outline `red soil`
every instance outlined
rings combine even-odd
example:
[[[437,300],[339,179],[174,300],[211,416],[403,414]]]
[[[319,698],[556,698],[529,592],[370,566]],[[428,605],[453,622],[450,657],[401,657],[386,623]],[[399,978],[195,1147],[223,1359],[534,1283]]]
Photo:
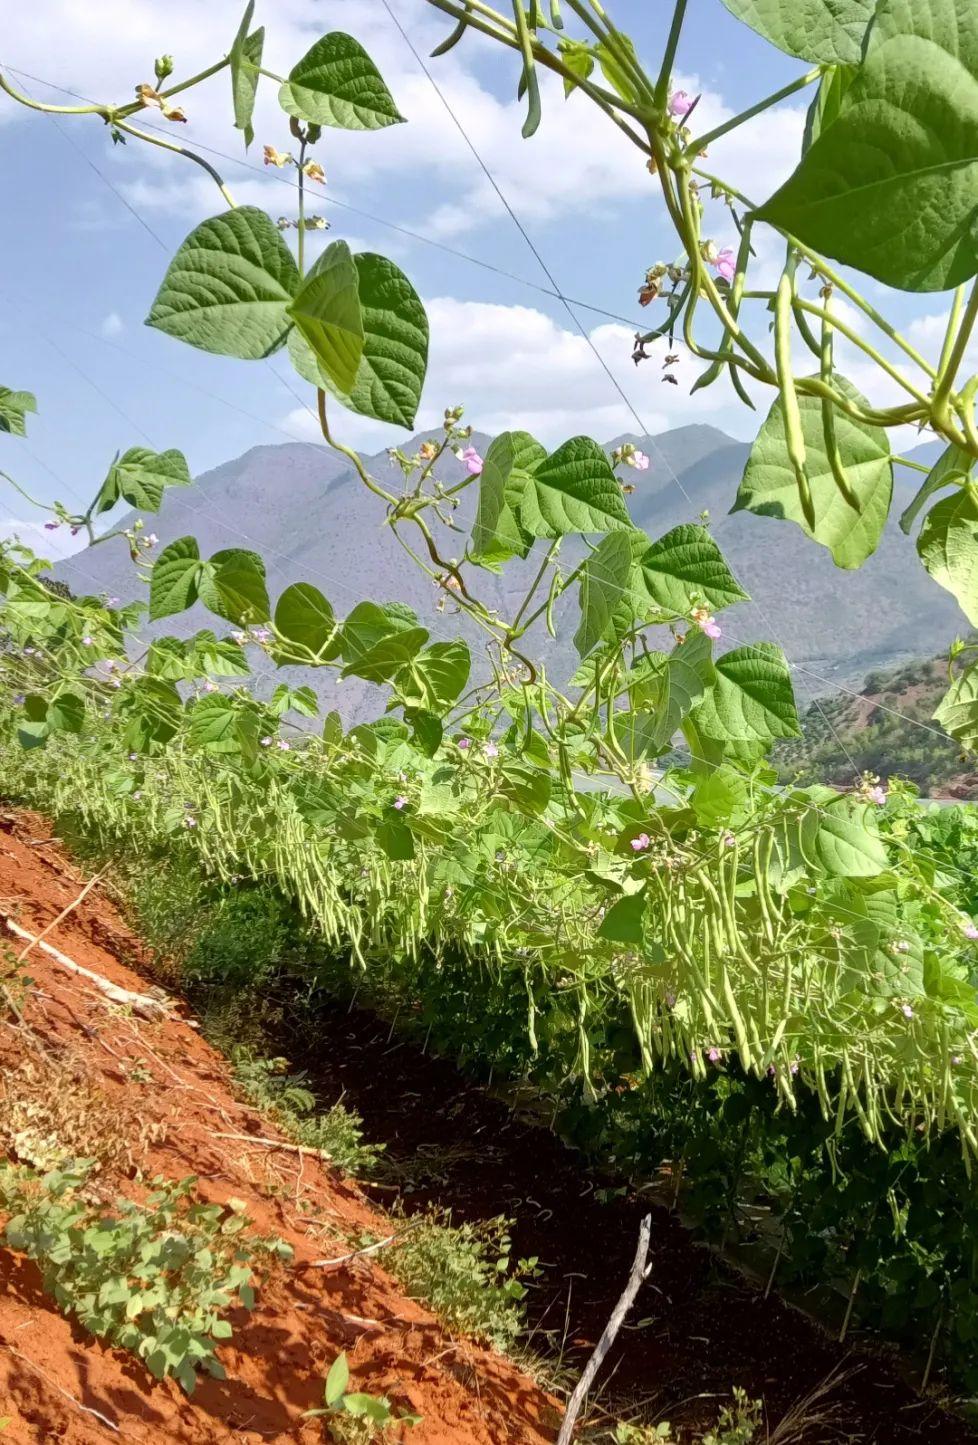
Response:
[[[102,1096],[125,1136],[130,1158],[111,1183],[129,1193],[134,1175],[199,1176],[199,1195],[210,1201],[244,1200],[258,1233],[280,1235],[295,1248],[295,1262],[260,1290],[256,1311],[233,1315],[234,1338],[219,1349],[227,1380],[202,1379],[191,1399],[172,1381],[156,1382],[134,1356],[93,1339],[63,1316],[43,1294],[35,1265],[0,1248],[0,1415],[11,1418],[2,1440],[13,1445],[55,1440],[71,1445],[110,1441],[221,1445],[225,1442],[322,1442],[326,1437],[321,1421],[302,1421],[301,1412],[320,1405],[324,1374],[339,1351],[347,1350],[356,1389],[383,1395],[424,1419],[403,1437],[414,1445],[540,1445],[555,1438],[557,1411],[552,1401],[512,1364],[466,1339],[454,1338],[390,1279],[374,1256],[327,1269],[309,1269],[310,1260],[346,1254],[361,1230],[383,1238],[392,1227],[356,1186],[315,1158],[218,1137],[221,1133],[279,1137],[262,1115],[235,1100],[224,1060],[202,1040],[177,1006],[160,1022],[125,1016],[90,985],[32,949],[27,970],[36,983],[24,1005],[29,1034],[9,1016],[0,1022],[0,1076],[11,1089],[11,1073],[30,1059],[46,1057]],[[0,909],[35,935],[78,895],[85,881],[51,837],[47,824],[30,813],[0,816]],[[46,938],[75,961],[123,987],[145,993],[146,982],[117,959],[138,956],[140,947],[99,885]],[[117,1432],[100,1422],[93,1410],[117,1424]]]

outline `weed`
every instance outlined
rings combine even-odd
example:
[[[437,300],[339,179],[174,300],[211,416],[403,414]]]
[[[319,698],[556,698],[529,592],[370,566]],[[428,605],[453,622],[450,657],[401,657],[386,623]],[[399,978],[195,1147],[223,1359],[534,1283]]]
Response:
[[[716,1428],[703,1435],[701,1445],[752,1445],[762,1424],[763,1407],[760,1401],[751,1399],[742,1388],[734,1386],[732,1403],[722,1408]]]
[[[348,1392],[349,1376],[348,1361],[345,1352],[337,1357],[329,1371],[324,1385],[323,1406],[303,1413],[305,1418],[326,1417],[330,1436],[337,1445],[367,1445],[374,1440],[385,1437],[391,1428],[402,1426],[410,1428],[419,1423],[422,1417],[394,1408],[386,1397],[379,1397],[366,1393]]]
[[[537,1258],[511,1260],[510,1222],[501,1216],[488,1221],[452,1226],[450,1212],[432,1208],[426,1215],[417,1217],[388,1258],[392,1272],[412,1295],[427,1304],[446,1326],[481,1338],[503,1351],[510,1349],[523,1329],[523,1302],[527,1289],[524,1280],[538,1277]]]
[[[254,1307],[256,1260],[291,1259],[291,1248],[279,1239],[247,1236],[248,1220],[236,1206],[205,1205],[193,1200],[193,1178],[176,1183],[157,1178],[144,1206],[118,1197],[109,1208],[91,1203],[85,1195],[91,1169],[88,1161],[75,1161],[70,1168],[42,1173],[24,1166],[0,1165],[0,1206],[10,1215],[5,1232],[7,1244],[40,1264],[44,1286],[62,1310],[75,1316],[87,1330],[137,1354],[157,1380],[172,1374],[189,1394],[201,1368],[218,1379],[225,1376],[214,1350],[233,1333],[223,1313],[235,1306]]]
[[[239,1046],[231,1050],[231,1058],[236,1080],[251,1103],[272,1119],[293,1142],[323,1151],[338,1168],[351,1175],[363,1175],[373,1171],[384,1146],[363,1142],[361,1116],[338,1101],[325,1112],[318,1112],[316,1096],[307,1086],[307,1075],[303,1072],[290,1072],[288,1061],[282,1058],[267,1059],[257,1054],[248,1046]]]

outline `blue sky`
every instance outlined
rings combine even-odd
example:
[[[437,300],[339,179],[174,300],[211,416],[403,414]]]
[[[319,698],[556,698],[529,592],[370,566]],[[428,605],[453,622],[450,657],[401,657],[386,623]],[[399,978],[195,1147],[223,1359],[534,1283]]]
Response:
[[[57,496],[72,506],[96,488],[116,450],[139,444],[183,449],[195,474],[260,443],[317,437],[306,388],[281,354],[268,364],[235,362],[198,353],[141,325],[171,254],[194,223],[224,208],[218,193],[198,168],[149,146],[114,147],[98,119],[37,116],[0,97],[0,158],[8,207],[0,248],[0,384],[36,391],[40,409],[26,443],[3,438],[1,464],[45,501]],[[283,73],[323,31],[344,28],[363,40],[382,70],[409,124],[366,136],[327,131],[318,152],[329,182],[317,209],[355,249],[383,250],[404,266],[428,305],[432,323],[431,363],[420,424],[432,424],[446,405],[464,402],[471,422],[489,431],[525,424],[550,444],[584,430],[602,439],[637,425],[559,300],[343,208],[341,201],[545,287],[538,264],[492,192],[440,100],[378,0],[259,0],[257,17],[268,29],[266,65]],[[557,87],[546,87],[544,124],[533,141],[521,140],[514,57],[469,39],[430,68],[566,294],[627,319],[651,321],[634,303],[644,270],[676,249],[642,159],[581,96],[565,103]],[[242,0],[99,0],[33,0],[5,17],[0,60],[37,99],[71,102],[54,84],[97,99],[126,98],[135,84],[152,80],[152,57],[170,50],[180,79],[226,52],[239,19]],[[676,78],[702,94],[699,115],[704,127],[788,82],[805,67],[757,39],[715,0],[692,0]],[[262,144],[289,148],[288,128],[271,83],[264,81],[251,152],[232,128],[226,72],[188,96],[179,140],[227,153],[228,161],[212,155],[237,200],[265,206],[275,216],[294,211],[294,195],[279,172],[262,167]],[[636,369],[628,359],[632,327],[581,309],[577,313],[650,432],[704,420],[746,438],[758,424],[722,384],[690,398],[696,363],[684,356],[679,371],[687,386],[662,386],[658,360]],[[760,200],[789,172],[800,142],[804,100],[758,120],[710,156],[716,167]],[[616,0],[612,12],[652,64],[661,45],[667,7],[649,0]],[[445,34],[444,18],[420,0],[391,0],[422,55]],[[924,345],[936,345],[942,298],[895,298],[895,313]],[[403,439],[397,430],[350,417],[340,435],[371,451]],[[0,531],[28,517],[22,502],[3,496]],[[772,237],[758,249],[761,274],[777,274],[779,253]],[[731,240],[730,220],[715,206],[718,241]]]

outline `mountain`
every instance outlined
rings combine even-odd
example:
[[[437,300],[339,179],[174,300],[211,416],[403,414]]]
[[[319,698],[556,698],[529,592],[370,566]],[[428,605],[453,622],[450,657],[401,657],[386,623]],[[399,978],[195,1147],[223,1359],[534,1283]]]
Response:
[[[978,797],[978,773],[956,744],[936,727],[932,714],[948,687],[946,660],[939,658],[870,673],[861,693],[840,694],[814,703],[803,720],[803,738],[778,745],[773,758],[783,781],[820,782],[849,789],[858,775],[867,772],[882,778],[897,776],[913,781],[924,796],[935,799],[973,800]]]
[[[707,510],[717,541],[752,600],[729,611],[723,621],[725,639],[731,646],[762,638],[778,641],[796,666],[800,699],[832,691],[838,682],[857,685],[871,669],[938,653],[962,628],[964,620],[953,599],[929,578],[896,520],[921,479],[918,473],[899,467],[891,516],[877,553],[857,572],[837,570],[828,554],[790,523],[743,513],[729,514],[750,447],[709,426],[693,424],[652,437],[627,436],[613,439],[608,448],[631,440],[652,458],[648,471],[627,474],[636,489],[628,500],[634,520],[654,538]],[[162,546],[182,535],[195,535],[205,556],[221,548],[248,547],[263,554],[273,599],[289,583],[306,579],[319,587],[342,616],[361,600],[404,601],[414,608],[435,639],[464,635],[480,659],[487,636],[451,607],[435,610],[444,594],[404,551],[385,522],[383,504],[362,485],[347,460],[320,444],[289,444],[256,448],[198,477],[192,487],[167,490],[159,516],[144,519]],[[57,565],[54,573],[77,593],[106,591],[127,601],[145,594],[121,537],[90,547]],[[570,675],[577,589],[572,589],[558,609],[559,643],[552,642],[541,621],[525,641],[527,654],[544,656],[555,677]],[[477,596],[504,615],[518,605],[539,563],[510,564],[502,575],[481,571],[472,584]],[[452,522],[459,531],[434,523],[442,557],[461,556],[473,517],[477,488],[462,493]],[[383,705],[383,692],[352,678],[335,695],[351,720]],[[216,621],[198,605],[191,612],[141,629],[146,638],[167,631],[184,635]],[[365,459],[369,471],[398,491],[400,476],[385,453]],[[450,455],[438,472],[448,486],[465,475],[461,464]],[[560,554],[571,565],[583,554],[580,539],[567,538]],[[929,463],[937,452],[934,444],[913,454]],[[130,512],[114,525],[131,526],[137,515]],[[424,437],[418,436],[404,445],[411,453]],[[489,439],[475,435],[472,444],[484,449]],[[323,688],[321,673],[303,679]]]

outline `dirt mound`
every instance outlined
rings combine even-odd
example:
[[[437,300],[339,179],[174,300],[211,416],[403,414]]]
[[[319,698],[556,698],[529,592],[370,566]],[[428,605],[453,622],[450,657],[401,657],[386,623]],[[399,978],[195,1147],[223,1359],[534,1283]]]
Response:
[[[0,1027],[0,1110],[7,1118],[16,1098],[29,1119],[32,1104],[105,1158],[106,1175],[122,1193],[132,1193],[134,1175],[198,1176],[200,1197],[217,1203],[239,1198],[260,1234],[276,1234],[293,1246],[296,1260],[261,1289],[255,1311],[232,1313],[233,1337],[219,1351],[228,1379],[202,1378],[191,1399],[172,1381],[156,1382],[133,1355],[104,1345],[73,1325],[44,1295],[35,1265],[0,1248],[0,1416],[11,1417],[2,1439],[17,1445],[58,1440],[73,1445],[112,1440],[208,1445],[229,1442],[322,1442],[322,1423],[301,1420],[302,1412],[321,1404],[324,1374],[339,1351],[346,1350],[358,1390],[380,1395],[424,1418],[406,1437],[417,1445],[541,1445],[556,1438],[556,1405],[511,1363],[466,1339],[453,1337],[392,1281],[374,1255],[314,1269],[312,1261],[344,1257],[366,1232],[384,1238],[391,1226],[359,1189],[318,1158],[289,1146],[257,1112],[234,1099],[226,1065],[176,1006],[156,1021],[117,1008],[83,976],[70,974],[35,946],[27,957],[34,986],[23,999],[26,1028],[9,1016]],[[36,937],[76,898],[87,881],[66,858],[43,821],[27,813],[0,817],[0,912]],[[74,961],[124,989],[146,993],[147,983],[118,960],[139,955],[139,945],[99,884],[44,939]],[[8,947],[21,947],[4,928]]]

